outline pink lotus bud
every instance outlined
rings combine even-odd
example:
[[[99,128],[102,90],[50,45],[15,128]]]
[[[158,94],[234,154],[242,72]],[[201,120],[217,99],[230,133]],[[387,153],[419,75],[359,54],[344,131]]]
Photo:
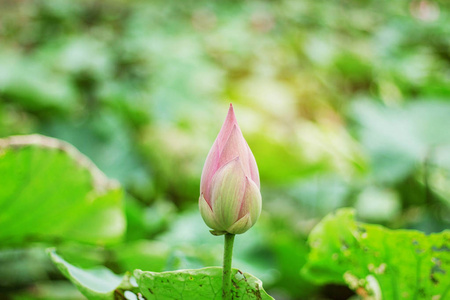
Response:
[[[260,191],[259,174],[255,159],[236,121],[232,105],[230,104],[228,115],[206,159],[201,177],[199,206],[202,217],[207,226],[212,229],[212,233],[218,235],[227,233],[236,234],[244,233],[254,225],[260,215],[262,203]]]

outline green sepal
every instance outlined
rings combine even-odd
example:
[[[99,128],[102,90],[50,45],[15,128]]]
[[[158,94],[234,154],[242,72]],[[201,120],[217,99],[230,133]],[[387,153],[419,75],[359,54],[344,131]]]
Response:
[[[227,233],[226,231],[210,230],[210,233],[215,236],[219,236],[223,235]]]

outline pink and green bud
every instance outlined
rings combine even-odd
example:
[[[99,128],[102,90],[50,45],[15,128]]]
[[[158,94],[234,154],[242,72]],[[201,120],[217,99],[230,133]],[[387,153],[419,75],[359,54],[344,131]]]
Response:
[[[213,234],[240,234],[245,232],[255,224],[261,212],[262,200],[261,201],[259,174],[255,159],[236,121],[232,105],[230,104],[228,115],[206,159],[201,177],[199,206],[202,217],[207,226],[211,228]]]

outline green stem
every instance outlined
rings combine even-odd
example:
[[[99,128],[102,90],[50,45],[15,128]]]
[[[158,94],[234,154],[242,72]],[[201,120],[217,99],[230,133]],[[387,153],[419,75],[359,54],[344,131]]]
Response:
[[[232,299],[231,292],[231,283],[232,285],[231,278],[232,256],[234,240],[235,235],[234,234],[226,233],[225,236],[224,250],[223,265],[223,271],[222,294],[222,299],[225,300],[230,300]]]

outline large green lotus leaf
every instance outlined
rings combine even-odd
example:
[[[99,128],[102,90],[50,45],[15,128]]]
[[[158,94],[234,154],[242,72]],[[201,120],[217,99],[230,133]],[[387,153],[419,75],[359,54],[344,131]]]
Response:
[[[155,299],[161,300],[180,299],[212,300],[217,299],[222,299],[222,268],[218,267],[206,267],[208,268],[160,272],[145,272],[137,269],[134,274],[141,292],[148,300]],[[261,281],[252,275],[233,269],[232,272],[232,295],[233,299],[249,300],[254,299],[268,300],[273,298],[264,291]]]
[[[329,283],[347,284],[359,294],[367,299],[446,299],[450,294],[450,230],[428,235],[414,230],[391,230],[381,226],[359,223],[354,220],[354,211],[350,209],[342,209],[333,214],[328,215],[312,230],[308,241],[311,248],[308,261],[301,272],[310,279],[320,284]]]
[[[84,295],[89,299],[149,299],[167,300],[172,299],[188,299],[205,300],[222,299],[222,267],[211,267],[200,269],[183,270],[158,273],[138,270],[134,272],[135,279],[128,274],[120,276],[113,273],[108,269],[104,267],[86,270],[73,266],[58,255],[52,248],[48,252],[52,260],[58,268],[78,289]],[[264,291],[261,281],[252,275],[233,269],[232,274],[232,291],[233,299],[252,300],[274,300]]]
[[[126,224],[122,208],[122,188],[114,181],[110,180],[89,160],[71,145],[59,140],[38,135],[14,136],[0,140],[0,229],[0,244],[4,246],[19,245],[32,241],[43,241],[72,240],[91,243],[102,244],[114,242],[120,239],[124,232]]]
[[[121,276],[115,274],[103,266],[87,270],[76,267],[72,265],[59,256],[53,249],[49,249],[48,252],[52,260],[57,267],[78,289],[81,293],[89,299],[95,300],[118,299],[137,298],[137,287],[130,282],[133,280],[129,274]]]

